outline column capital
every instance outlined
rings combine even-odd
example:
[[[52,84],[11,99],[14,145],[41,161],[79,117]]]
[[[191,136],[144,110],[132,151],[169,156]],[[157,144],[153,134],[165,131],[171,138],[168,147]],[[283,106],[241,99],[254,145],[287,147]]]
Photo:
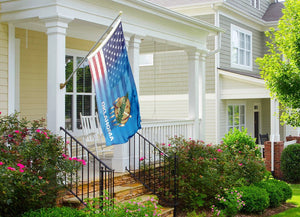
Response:
[[[47,29],[47,35],[54,34],[61,34],[66,35],[66,30],[68,27],[68,23],[72,21],[73,19],[71,18],[58,16],[55,16],[51,17],[45,17],[41,19],[44,22]]]
[[[186,52],[189,59],[190,60],[199,60],[197,59],[205,60],[206,54],[206,53],[199,49],[195,48],[188,48],[190,49],[186,49],[185,52]]]

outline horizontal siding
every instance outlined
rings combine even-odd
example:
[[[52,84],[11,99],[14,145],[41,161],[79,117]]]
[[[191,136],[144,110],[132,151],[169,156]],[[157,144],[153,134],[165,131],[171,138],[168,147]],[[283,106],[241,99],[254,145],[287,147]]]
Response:
[[[235,20],[233,20],[221,14],[220,19],[220,25],[222,29],[223,27],[226,31],[222,36],[222,44],[220,58],[220,67],[224,69],[237,71],[251,73],[255,74],[259,74],[259,68],[255,61],[258,57],[262,57],[264,53],[265,49],[265,39],[264,32],[261,32],[247,26]],[[252,71],[233,68],[231,68],[231,24],[233,24],[239,27],[249,31],[252,32],[252,63],[253,67]]]
[[[174,120],[183,119],[187,119],[188,117],[188,96],[183,94],[184,95],[162,95],[142,96],[139,98],[141,115],[142,120],[153,119],[176,119]]]
[[[206,69],[206,93],[214,93],[215,91],[215,55],[213,55],[206,58],[206,60],[205,65],[206,63],[205,71]],[[214,14],[211,14],[207,15],[197,16],[197,18],[204,21],[214,25],[215,23],[215,18]],[[216,49],[215,48],[215,37],[213,36],[209,36],[207,40],[207,49],[212,50]]]
[[[28,33],[26,37],[26,30],[22,29],[16,28],[16,38],[20,38],[20,111],[22,117],[27,117],[28,120],[35,120],[43,118],[46,118],[47,106],[47,35],[44,33],[33,31],[28,30]]]
[[[215,99],[206,99],[206,106],[205,125],[205,142],[207,143],[211,143],[215,144],[216,142],[216,103]]]
[[[0,111],[3,115],[8,113],[8,26],[5,24],[1,24],[0,22]]]
[[[188,94],[188,65],[187,56],[184,51],[174,51],[170,52],[162,52],[154,54],[154,66],[140,66],[140,95],[151,95],[155,94],[159,95],[172,94]]]
[[[96,42],[91,41],[78,39],[76,38],[66,37],[66,48],[69,49],[74,49],[84,51],[88,51],[92,48],[95,43]]]
[[[254,8],[251,4],[251,1],[249,0],[227,0],[226,3],[231,5],[237,8],[241,11],[243,11],[248,14],[258,18],[262,18],[262,17],[266,11],[269,5],[269,0],[260,0],[260,8],[258,9]]]

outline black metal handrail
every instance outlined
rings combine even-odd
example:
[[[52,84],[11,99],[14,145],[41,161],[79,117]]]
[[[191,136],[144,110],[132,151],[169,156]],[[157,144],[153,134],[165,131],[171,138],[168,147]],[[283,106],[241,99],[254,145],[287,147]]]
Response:
[[[108,200],[112,201],[114,194],[114,170],[109,167],[82,144],[67,131],[64,128],[60,127],[60,130],[64,132],[65,150],[65,155],[70,158],[74,158],[79,159],[84,161],[78,170],[76,170],[75,174],[69,174],[69,176],[65,178],[65,184],[68,189],[79,201],[85,205],[84,199],[87,198],[91,199],[95,198],[99,198],[99,200],[103,200],[104,196]]]
[[[176,216],[176,212],[178,197],[177,175],[178,167],[178,163],[176,154],[173,156],[169,156],[139,133],[136,133],[129,141],[129,165],[126,169],[135,179],[139,181],[150,191],[154,194],[157,195],[160,201],[163,205],[172,206],[174,207],[173,215]]]

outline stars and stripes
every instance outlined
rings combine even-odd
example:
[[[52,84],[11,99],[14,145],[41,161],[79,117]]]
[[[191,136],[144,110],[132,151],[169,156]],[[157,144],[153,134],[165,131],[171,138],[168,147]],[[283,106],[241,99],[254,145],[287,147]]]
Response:
[[[99,117],[104,135],[105,135],[107,145],[118,144],[124,143],[140,129],[140,117],[138,99],[136,88],[128,58],[125,41],[123,33],[121,20],[119,20],[108,36],[96,50],[88,58],[94,86],[96,91],[96,95]]]

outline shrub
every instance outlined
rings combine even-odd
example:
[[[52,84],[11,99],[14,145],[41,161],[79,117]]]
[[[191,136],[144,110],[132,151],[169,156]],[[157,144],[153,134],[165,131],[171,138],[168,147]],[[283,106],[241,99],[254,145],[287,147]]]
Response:
[[[218,215],[221,213],[227,216],[234,216],[241,210],[244,205],[245,207],[245,202],[241,199],[242,197],[242,192],[237,191],[235,188],[231,188],[233,189],[225,189],[225,192],[221,195],[217,195],[216,198],[218,201],[219,202],[215,205],[214,205],[211,207],[213,214]]]
[[[270,201],[270,205],[269,206],[273,208],[276,207],[280,206],[280,204],[283,199],[283,193],[279,187],[275,183],[268,180],[267,181],[263,181],[256,184],[256,186],[264,189],[268,192]]]
[[[65,175],[73,172],[81,163],[72,159],[66,160],[67,155],[64,155],[63,142],[59,137],[50,133],[47,129],[43,128],[43,121],[35,121],[30,123],[24,119],[19,120],[18,114],[8,116],[4,116],[0,117],[0,204],[0,216],[17,216],[31,209],[33,210],[44,207],[51,207],[56,205],[56,199],[60,190],[64,187],[64,183]]]
[[[227,148],[233,155],[237,153],[244,153],[249,151],[250,150],[254,150],[255,156],[261,156],[260,150],[258,148],[254,138],[247,134],[247,129],[244,129],[244,127],[241,131],[238,129],[234,128],[234,130],[230,130],[225,136],[223,139],[223,144],[228,147]]]
[[[274,179],[271,179],[267,181],[273,183],[276,185],[277,185],[280,190],[283,194],[282,195],[281,201],[279,202],[286,202],[287,200],[292,198],[292,189],[286,182]]]
[[[162,144],[159,147],[169,155],[177,153],[179,166],[178,176],[179,192],[179,199],[182,207],[195,209],[202,206],[209,207],[215,201],[215,195],[224,193],[225,188],[229,189],[235,186],[242,186],[261,181],[263,179],[266,172],[265,166],[260,156],[255,154],[256,148],[253,149],[249,146],[243,147],[242,151],[235,151],[224,144],[220,145],[216,145],[206,144],[202,141],[196,141],[191,139],[187,140],[180,137],[173,137],[170,145]]]
[[[53,208],[42,208],[37,210],[25,212],[22,216],[23,217],[83,217],[87,216],[83,211],[75,209],[68,207],[55,207]]]
[[[300,163],[300,144],[294,144],[287,146],[283,151],[281,157],[281,172],[282,170],[284,180],[291,183],[300,183],[300,169],[299,165]]]
[[[262,213],[268,206],[269,208],[269,196],[266,190],[252,185],[250,186],[245,186],[237,188],[238,191],[243,192],[242,195],[242,199],[245,203],[245,205],[241,210],[242,212],[249,213]]]

